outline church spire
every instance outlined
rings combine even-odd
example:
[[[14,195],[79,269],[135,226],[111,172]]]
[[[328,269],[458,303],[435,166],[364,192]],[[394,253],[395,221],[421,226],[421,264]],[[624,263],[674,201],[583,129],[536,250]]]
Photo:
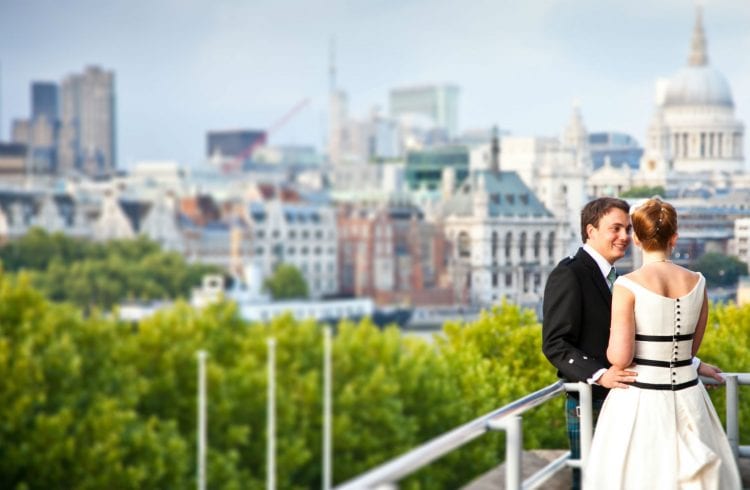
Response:
[[[329,47],[329,76],[330,92],[333,93],[336,89],[336,74],[335,51],[335,38],[331,36]]]
[[[696,18],[691,45],[691,50],[689,58],[689,65],[694,66],[703,66],[708,64],[708,59],[706,45],[706,40],[703,28],[702,17],[702,9],[699,4],[696,8]]]

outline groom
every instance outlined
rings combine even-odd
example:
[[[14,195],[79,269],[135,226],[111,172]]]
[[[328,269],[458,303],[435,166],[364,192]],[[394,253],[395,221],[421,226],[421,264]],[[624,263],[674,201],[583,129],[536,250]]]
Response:
[[[629,382],[635,381],[635,372],[611,367],[606,355],[609,338],[611,307],[611,289],[616,277],[614,263],[625,255],[631,241],[630,235],[629,204],[622,199],[603,197],[588,202],[581,211],[581,236],[584,244],[575,255],[562,260],[551,273],[546,284],[543,303],[543,353],[558,370],[558,376],[566,382],[586,382],[592,385],[594,418],[596,420],[604,399],[611,388],[627,388]],[[566,403],[566,418],[572,459],[580,459],[578,403],[578,393],[568,393]],[[702,362],[698,374],[713,377],[723,382],[718,369]],[[580,470],[573,469],[573,489],[580,489]]]

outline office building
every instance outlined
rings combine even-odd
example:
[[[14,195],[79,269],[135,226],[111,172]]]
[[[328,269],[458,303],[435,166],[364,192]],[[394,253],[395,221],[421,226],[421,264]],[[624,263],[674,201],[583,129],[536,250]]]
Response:
[[[55,82],[33,82],[31,89],[32,100],[31,107],[31,118],[34,120],[44,117],[49,121],[56,121],[59,119],[58,86]]]
[[[80,74],[73,74],[63,80],[60,92],[60,130],[58,146],[58,172],[65,174],[83,174],[93,177],[111,176],[116,168],[116,138],[114,73],[95,66],[89,66]]]
[[[469,170],[470,150],[464,146],[446,146],[437,148],[418,151],[411,151],[407,154],[405,170],[405,179],[409,190],[414,191],[421,189],[432,191],[440,191],[444,168],[454,169],[456,182],[460,182],[468,176]]]
[[[0,181],[6,183],[10,181],[18,181],[25,176],[26,170],[26,157],[28,149],[26,144],[15,142],[13,143],[0,143]]]
[[[459,90],[457,86],[451,85],[426,85],[422,86],[405,87],[393,89],[390,93],[390,116],[399,120],[425,118],[436,129],[444,131],[450,141],[458,136],[458,102]]]
[[[253,151],[258,147],[266,144],[267,136],[265,131],[251,130],[221,130],[207,132],[207,156],[209,158],[218,156],[226,158],[235,158],[246,159],[250,158]]]
[[[604,166],[607,157],[612,165],[618,167],[624,164],[631,169],[637,170],[640,164],[640,160],[644,151],[640,146],[637,140],[628,134],[617,132],[596,132],[588,134],[588,143],[594,170],[598,169]]]

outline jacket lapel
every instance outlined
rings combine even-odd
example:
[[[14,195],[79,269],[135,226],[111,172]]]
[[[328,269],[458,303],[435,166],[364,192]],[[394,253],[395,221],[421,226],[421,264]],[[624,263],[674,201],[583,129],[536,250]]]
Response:
[[[582,248],[580,248],[577,254],[577,258],[580,259],[589,271],[592,277],[592,282],[607,304],[611,306],[612,293],[607,284],[606,280],[603,276],[601,271],[595,260]]]

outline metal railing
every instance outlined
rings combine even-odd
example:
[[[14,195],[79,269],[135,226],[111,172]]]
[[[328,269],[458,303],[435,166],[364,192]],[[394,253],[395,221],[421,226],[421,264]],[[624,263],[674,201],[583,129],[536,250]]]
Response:
[[[593,419],[591,387],[585,383],[569,383],[557,382],[471,421],[429,441],[416,448],[338,486],[337,490],[396,489],[398,481],[422,468],[437,459],[463,446],[488,432],[500,430],[506,431],[505,486],[507,490],[533,489],[539,487],[563,467],[585,468],[593,436]],[[569,451],[523,481],[521,477],[521,458],[523,449],[521,414],[569,391],[579,391],[581,403],[581,457],[578,461],[570,458]],[[750,457],[750,446],[740,446],[738,413],[739,401],[738,385],[750,385],[750,373],[724,373],[726,388],[726,432],[735,457]],[[704,384],[719,384],[714,379],[702,378]]]

